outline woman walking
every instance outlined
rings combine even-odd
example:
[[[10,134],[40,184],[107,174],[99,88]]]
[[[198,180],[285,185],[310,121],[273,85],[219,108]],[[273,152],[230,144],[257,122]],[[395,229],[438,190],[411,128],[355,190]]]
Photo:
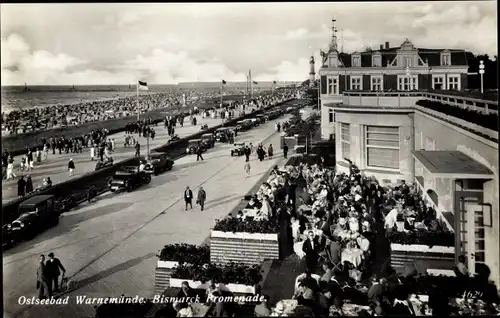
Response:
[[[90,151],[91,161],[94,161],[96,153],[96,147],[94,144],[91,148],[90,146]]]
[[[245,176],[248,178],[250,175],[251,168],[250,163],[251,162],[246,161],[248,162],[245,162],[244,170],[245,172]]]
[[[268,153],[269,159],[272,159],[273,155],[273,148],[271,144],[268,148]]]

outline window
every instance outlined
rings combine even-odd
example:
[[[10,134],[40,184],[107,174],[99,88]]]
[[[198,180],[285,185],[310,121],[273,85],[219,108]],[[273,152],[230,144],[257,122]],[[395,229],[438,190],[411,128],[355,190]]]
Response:
[[[444,77],[442,76],[433,76],[433,89],[440,90],[444,89]]]
[[[367,166],[372,167],[399,169],[399,127],[366,126],[366,138],[365,136],[366,144]]]
[[[434,139],[430,137],[426,137],[425,140],[425,150],[430,151],[434,151],[435,149],[435,141]]]
[[[327,94],[330,95],[337,95],[338,93],[338,77],[328,77],[328,87]]]
[[[361,67],[361,57],[359,56],[353,56],[352,59],[352,67]]]
[[[329,60],[329,66],[332,67],[338,67],[337,61],[337,57],[335,55],[334,57],[330,57]]]
[[[371,90],[374,91],[382,91],[383,89],[382,80],[382,76],[371,76]]]
[[[447,66],[452,64],[450,62],[451,58],[450,54],[446,54],[446,53],[441,55],[441,65],[443,66]]]
[[[418,88],[418,75],[402,76],[400,76],[402,75],[398,76],[398,90],[402,91],[406,91],[417,90]]]
[[[345,159],[350,160],[350,124],[342,123],[341,124],[341,144],[342,158]]]
[[[329,109],[329,123],[333,123],[334,121],[334,113],[332,109]]]
[[[374,55],[373,57],[372,66],[375,67],[380,67],[381,65],[381,56],[377,55]]]
[[[448,89],[451,90],[459,90],[459,77],[457,76],[449,76],[448,79]]]
[[[351,90],[362,90],[362,77],[360,76],[351,76]]]
[[[405,57],[405,67],[411,67],[411,57]]]

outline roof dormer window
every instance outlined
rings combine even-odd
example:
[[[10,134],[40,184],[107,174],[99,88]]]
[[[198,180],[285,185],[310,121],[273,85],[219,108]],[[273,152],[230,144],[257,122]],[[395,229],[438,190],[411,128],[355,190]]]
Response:
[[[445,50],[446,51],[441,52],[441,59],[440,57],[441,62],[441,66],[447,66],[451,65],[451,53],[449,51]]]
[[[381,67],[382,65],[382,58],[380,53],[378,52],[377,52],[372,55],[372,66],[375,67]]]
[[[352,67],[361,67],[361,55],[358,53],[354,53],[352,56]]]

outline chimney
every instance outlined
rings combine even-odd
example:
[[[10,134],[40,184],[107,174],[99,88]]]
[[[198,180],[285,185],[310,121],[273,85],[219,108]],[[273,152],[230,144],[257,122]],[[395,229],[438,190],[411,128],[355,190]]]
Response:
[[[389,49],[389,42],[385,42],[385,48],[388,49]]]
[[[381,44],[380,46],[380,50],[383,50],[384,49],[384,45]]]

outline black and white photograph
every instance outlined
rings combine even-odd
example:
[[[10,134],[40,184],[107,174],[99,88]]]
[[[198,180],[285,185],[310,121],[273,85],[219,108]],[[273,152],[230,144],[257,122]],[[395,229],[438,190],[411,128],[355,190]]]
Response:
[[[2,183],[3,318],[245,317],[424,316],[500,316],[500,249],[498,115],[498,33],[496,1],[427,1],[347,2],[6,3],[0,4]]]

